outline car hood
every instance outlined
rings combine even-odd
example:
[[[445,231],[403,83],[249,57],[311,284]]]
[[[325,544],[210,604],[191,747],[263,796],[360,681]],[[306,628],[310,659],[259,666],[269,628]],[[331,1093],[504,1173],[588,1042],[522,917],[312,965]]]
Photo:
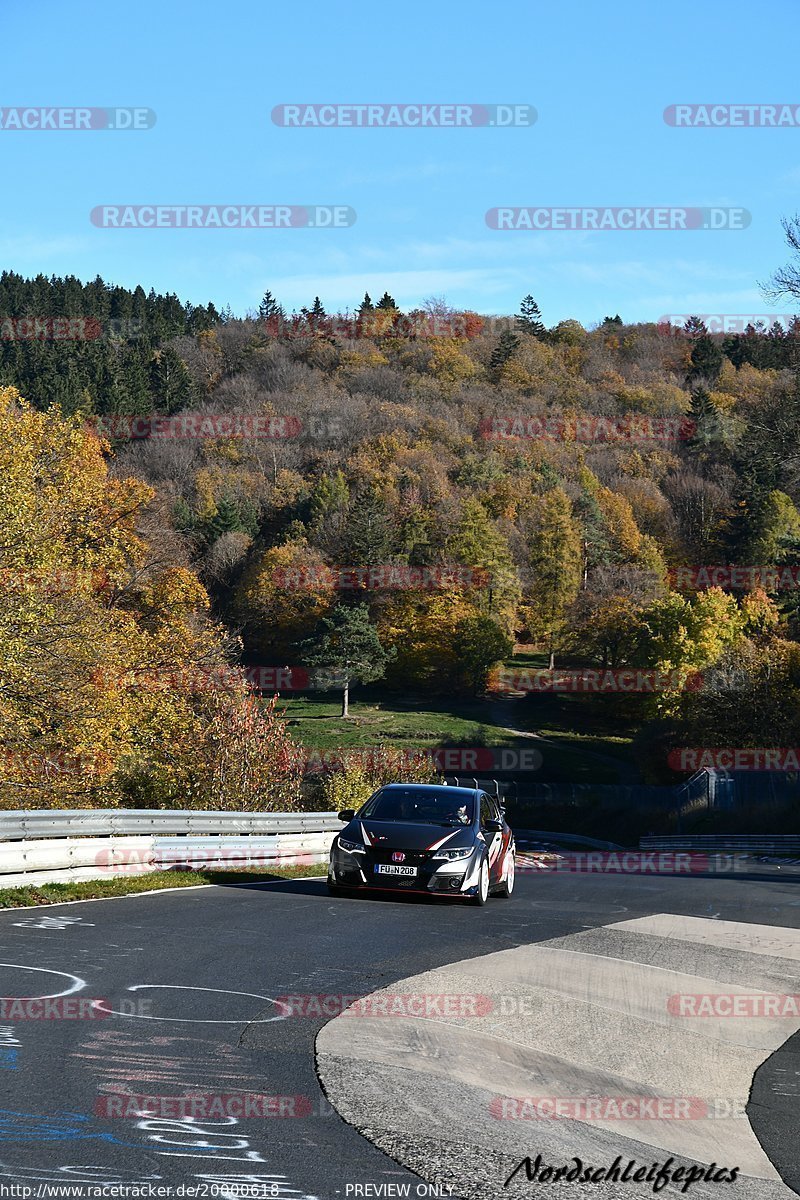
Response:
[[[342,833],[346,839],[361,840],[375,848],[398,849],[413,851],[431,850],[439,844],[452,848],[471,846],[474,842],[474,831],[471,825],[454,827],[435,824],[383,820],[373,821],[355,818]]]

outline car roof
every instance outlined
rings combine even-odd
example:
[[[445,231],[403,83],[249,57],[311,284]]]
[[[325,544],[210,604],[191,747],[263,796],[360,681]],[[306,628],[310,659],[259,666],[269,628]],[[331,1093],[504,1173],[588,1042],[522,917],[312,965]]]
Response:
[[[380,790],[385,791],[413,788],[416,790],[445,792],[449,794],[460,794],[472,796],[484,789],[477,788],[456,787],[444,784],[434,784],[416,783],[410,781],[408,782],[397,782],[384,785]]]

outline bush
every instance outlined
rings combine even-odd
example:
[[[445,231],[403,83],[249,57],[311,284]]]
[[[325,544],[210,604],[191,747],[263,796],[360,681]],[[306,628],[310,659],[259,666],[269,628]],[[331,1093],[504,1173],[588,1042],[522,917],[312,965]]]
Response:
[[[301,806],[302,751],[290,736],[277,711],[274,699],[262,708],[253,697],[227,697],[220,692],[212,697],[210,710],[192,743],[172,748],[162,755],[154,746],[146,762],[132,766],[120,780],[124,806],[155,808],[181,808],[228,811],[298,811]]]
[[[440,778],[435,769],[431,757],[423,752],[409,752],[381,746],[367,751],[353,751],[342,758],[340,768],[322,777],[320,788],[322,806],[338,812],[343,808],[359,808],[381,786],[388,783],[409,780],[419,783],[439,782]]]

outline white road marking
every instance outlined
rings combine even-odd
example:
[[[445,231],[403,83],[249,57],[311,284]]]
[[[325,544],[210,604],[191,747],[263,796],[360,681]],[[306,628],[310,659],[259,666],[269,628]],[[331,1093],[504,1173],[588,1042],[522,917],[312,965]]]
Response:
[[[82,917],[56,916],[42,916],[28,918],[21,921],[11,922],[15,927],[53,929],[63,929],[70,925],[80,923],[87,927],[94,927],[92,922],[84,922]]]
[[[106,1008],[100,1000],[93,1000],[92,1005],[100,1011],[113,1015],[147,1020],[177,1023],[210,1024],[233,1024],[237,1025],[269,1023],[286,1019],[286,1013],[259,1020],[243,1018],[237,1020],[205,1019],[197,1019],[177,1017],[159,1017],[138,1013],[128,1013]],[[265,995],[227,989],[219,989],[182,985],[141,984],[128,987],[126,990],[133,992],[144,989],[181,990],[209,992],[223,994],[245,996],[261,999],[276,1005],[277,1001]]]
[[[74,980],[73,985],[65,991],[41,996],[15,998],[21,1000],[58,998],[70,995],[80,990],[86,986],[86,982],[73,974],[56,970],[11,963],[0,963],[0,967],[6,967],[17,970],[33,971],[61,976]]]

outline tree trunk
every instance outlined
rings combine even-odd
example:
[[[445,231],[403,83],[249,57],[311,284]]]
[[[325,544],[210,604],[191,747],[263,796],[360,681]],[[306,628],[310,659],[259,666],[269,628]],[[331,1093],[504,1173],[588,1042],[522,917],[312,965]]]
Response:
[[[349,717],[349,680],[345,680],[342,698],[342,711],[341,716],[345,718]]]
[[[552,640],[551,640],[549,652],[549,670],[553,672],[555,665],[555,653],[554,644]]]

